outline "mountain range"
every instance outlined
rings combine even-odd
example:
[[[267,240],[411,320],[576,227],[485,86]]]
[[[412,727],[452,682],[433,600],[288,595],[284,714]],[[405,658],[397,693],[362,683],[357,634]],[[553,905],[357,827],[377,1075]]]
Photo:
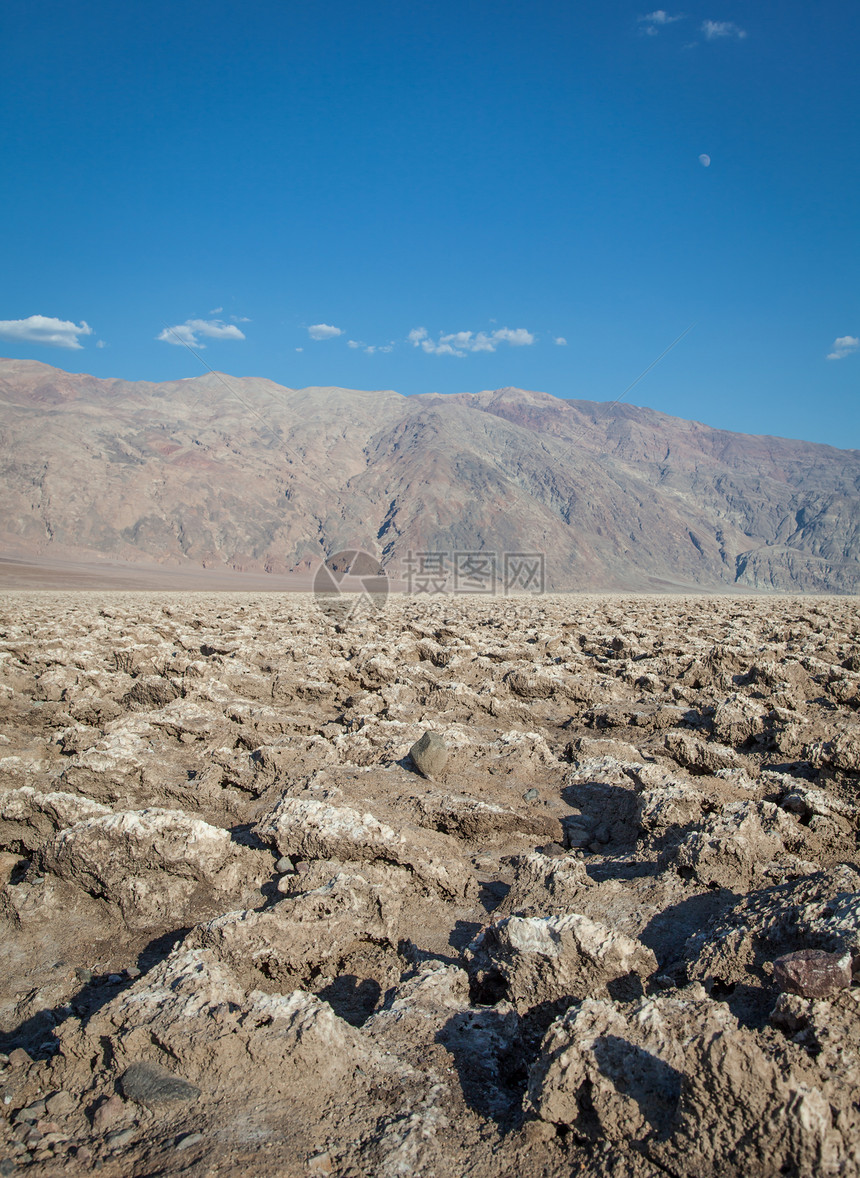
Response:
[[[635,406],[559,399],[542,392],[506,388],[474,394],[402,396],[396,392],[317,387],[290,390],[269,380],[209,372],[197,378],[160,383],[132,382],[67,373],[36,361],[0,360],[0,546],[16,558],[85,559],[274,574],[309,571],[340,550],[358,548],[377,554],[389,576],[402,580],[418,553],[456,553],[496,554],[500,569],[504,553],[544,553],[546,588],[586,590],[736,589],[852,593],[860,592],[860,452],[800,441],[733,433]]]

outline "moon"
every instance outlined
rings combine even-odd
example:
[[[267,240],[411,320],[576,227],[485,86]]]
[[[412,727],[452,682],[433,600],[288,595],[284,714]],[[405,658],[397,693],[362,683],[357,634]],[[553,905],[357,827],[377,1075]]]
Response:
[[[703,153],[698,156],[699,163],[704,167],[709,167],[711,163],[711,158],[707,153]]]

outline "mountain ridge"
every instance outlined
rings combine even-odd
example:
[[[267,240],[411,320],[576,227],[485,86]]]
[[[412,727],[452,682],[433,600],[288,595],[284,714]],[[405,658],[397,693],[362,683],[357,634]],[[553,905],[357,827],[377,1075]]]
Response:
[[[734,433],[628,404],[562,400],[546,393],[509,387],[472,394],[404,396],[393,390],[356,390],[324,385],[294,390],[267,379],[216,374],[160,383],[70,374],[37,361],[0,361],[0,543],[22,555],[154,561],[173,567],[222,568],[254,572],[306,572],[335,551],[356,545],[378,553],[390,574],[398,578],[410,552],[543,552],[549,587],[557,589],[647,589],[657,584],[848,593],[860,590],[860,452],[775,436]]]

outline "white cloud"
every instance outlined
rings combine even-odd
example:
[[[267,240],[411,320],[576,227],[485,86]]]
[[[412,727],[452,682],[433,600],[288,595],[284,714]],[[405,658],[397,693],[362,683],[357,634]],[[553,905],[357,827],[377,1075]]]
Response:
[[[156,338],[159,341],[170,343],[179,346],[186,344],[193,347],[204,348],[205,344],[199,340],[199,336],[216,339],[242,340],[246,338],[243,332],[233,324],[225,324],[219,320],[190,319],[184,323],[163,330]]]
[[[296,347],[295,350],[298,354],[299,353],[303,352],[303,347]]]
[[[209,314],[213,316],[221,314],[223,311],[223,307],[220,306],[210,310]]]
[[[703,153],[698,156],[698,160],[702,166],[706,168],[710,166],[711,162],[711,158],[708,154]]]
[[[560,346],[567,346],[567,341],[565,337],[558,336],[560,337],[554,337],[554,341],[555,345]]]
[[[466,331],[445,334],[441,334],[436,342],[431,338],[425,327],[410,330],[407,339],[416,347],[420,347],[427,354],[463,356],[470,352],[495,352],[500,343],[507,343],[511,346],[529,346],[535,342],[535,335],[523,328],[514,329],[502,328],[489,333]]]
[[[310,336],[313,340],[325,340],[338,337],[343,334],[342,329],[323,323],[312,325],[307,329]]]
[[[367,355],[372,355],[377,352],[384,353],[389,353],[394,350],[394,340],[386,345],[366,345],[363,341],[347,340],[348,347],[355,349],[362,349]]]
[[[108,347],[107,343],[103,339],[98,339],[95,346],[99,349],[102,349]]]
[[[717,21],[707,20],[702,23],[701,30],[707,40],[713,40],[728,37],[734,37],[738,39],[744,39],[747,35],[746,31],[738,27],[734,22],[728,21]]]
[[[244,316],[238,316],[231,314],[230,318],[236,323],[248,323],[253,321],[249,318]]]
[[[364,346],[361,341],[356,341],[351,339],[347,341],[347,343],[349,348],[356,349],[360,348]]]
[[[6,321],[0,321],[0,338],[15,341],[55,347],[78,349],[82,347],[77,337],[93,334],[93,330],[83,319],[80,325],[50,317],[39,315],[33,315],[25,319]]]
[[[860,347],[860,338],[848,335],[836,338],[832,346],[833,351],[827,355],[827,360],[839,360],[857,351]]]
[[[639,17],[638,20],[641,27],[641,31],[647,35],[657,35],[659,28],[683,19],[683,14],[671,15],[666,11],[661,9]]]

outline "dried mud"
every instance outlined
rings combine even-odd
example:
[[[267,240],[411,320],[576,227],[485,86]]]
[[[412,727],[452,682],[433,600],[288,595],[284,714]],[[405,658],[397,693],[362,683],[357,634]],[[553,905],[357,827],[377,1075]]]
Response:
[[[9,592],[0,607],[0,938],[0,1173],[160,1175],[596,1175],[618,1178],[860,1174],[860,896],[857,843],[860,770],[860,644],[857,599],[661,597],[393,598],[382,611],[349,616],[350,599],[323,613],[310,596]]]

